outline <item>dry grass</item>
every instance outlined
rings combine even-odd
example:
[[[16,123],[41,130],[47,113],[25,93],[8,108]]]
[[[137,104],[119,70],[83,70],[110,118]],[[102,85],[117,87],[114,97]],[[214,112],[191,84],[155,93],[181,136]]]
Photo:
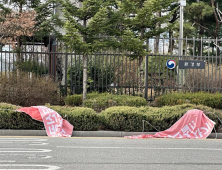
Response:
[[[214,64],[206,64],[206,65],[205,69],[199,70],[198,69],[192,70],[187,70],[186,73],[185,85],[189,90],[190,91],[194,92],[201,91],[200,89],[214,93],[215,92],[222,88],[222,70],[221,66],[217,66]]]

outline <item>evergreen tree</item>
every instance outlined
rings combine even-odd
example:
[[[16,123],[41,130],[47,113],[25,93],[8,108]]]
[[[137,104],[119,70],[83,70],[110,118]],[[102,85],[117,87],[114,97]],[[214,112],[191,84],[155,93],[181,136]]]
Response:
[[[156,36],[158,37],[161,33],[167,32],[174,22],[168,22],[171,20],[174,13],[177,9],[176,7],[170,10],[169,11],[172,1],[173,0],[123,0],[119,2],[119,9],[122,14],[123,18],[123,26],[124,30],[123,35],[124,40],[122,44],[122,48],[131,51],[133,51],[134,57],[139,57],[140,77],[140,87],[144,86],[143,85],[143,61],[144,57],[147,53],[147,47],[144,45],[147,39]],[[142,88],[140,88],[140,89],[142,93]],[[156,49],[157,47],[159,45],[156,45]]]
[[[66,32],[64,37],[64,41],[69,51],[74,52],[81,53],[83,57],[83,100],[87,99],[86,98],[87,90],[87,69],[88,55],[92,53],[113,45],[118,40],[112,39],[108,39],[104,36],[110,35],[114,35],[115,34],[111,28],[112,25],[111,20],[115,20],[115,17],[111,17],[111,14],[113,14],[113,5],[116,1],[108,0],[107,1],[101,0],[78,0],[74,1],[65,0],[61,0],[60,3],[63,10],[65,20],[63,26]]]

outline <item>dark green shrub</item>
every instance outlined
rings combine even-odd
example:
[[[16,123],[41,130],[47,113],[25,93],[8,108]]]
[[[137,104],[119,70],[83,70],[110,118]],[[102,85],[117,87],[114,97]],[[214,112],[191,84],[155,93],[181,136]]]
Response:
[[[4,103],[0,103],[0,129],[26,129],[33,130],[31,129],[39,130],[44,129],[44,126],[42,122],[37,121],[33,119],[28,115],[24,113],[14,111],[20,107],[17,106]]]
[[[110,62],[105,62],[105,60],[101,61],[97,61],[97,63],[94,61],[99,60],[100,60],[99,56],[98,58],[91,56],[89,63],[88,61],[88,73],[87,77],[88,77],[87,83],[88,91],[92,92],[93,91],[105,92],[110,84],[113,83],[114,74],[114,70]],[[75,93],[76,94],[81,94],[83,90],[82,85],[83,87],[83,64],[82,59],[76,57],[72,60],[76,63],[75,64],[70,66],[67,71],[68,77],[68,83],[71,88],[71,94]]]
[[[106,128],[109,130],[122,131],[142,131],[142,120],[146,119],[142,113],[139,113],[139,109],[135,107],[119,106],[117,107],[111,107],[100,113],[100,116],[103,116],[105,121],[104,123]]]
[[[81,94],[76,94],[72,95],[69,95],[66,97],[64,99],[65,104],[69,106],[81,106],[83,101],[83,95]],[[87,98],[89,99],[101,96],[102,95],[104,94],[101,93],[94,92],[92,93],[87,93]]]
[[[81,106],[83,101],[83,99],[82,95],[78,95],[76,94],[74,95],[69,95],[66,97],[64,99],[65,104],[71,106]]]
[[[49,74],[48,73],[49,70],[47,66],[42,63],[37,63],[39,62],[29,59],[31,60],[24,61],[16,64],[20,64],[18,65],[20,70],[26,72],[31,72],[35,74],[41,75],[45,74]]]
[[[158,130],[159,131],[163,131],[169,128],[183,116],[188,110],[197,109],[201,110],[212,120],[216,123],[215,127],[217,131],[221,126],[222,115],[221,114],[216,112],[211,108],[204,106],[200,105],[184,104],[185,105],[171,106],[165,106],[161,108],[145,107],[141,107],[139,108],[122,106],[114,107],[109,108],[104,111],[102,111],[99,115],[104,117],[105,123],[104,121],[105,126],[108,130],[127,131],[142,131],[143,126],[142,124],[142,120],[146,120],[144,128],[145,131],[149,132]]]
[[[221,109],[222,107],[222,94],[218,93],[212,94],[213,93],[202,92],[198,92],[196,93],[173,93],[165,94],[157,98],[156,98],[155,102],[157,107],[166,106],[171,106],[178,105],[186,103],[189,103],[199,105],[204,105],[208,106],[212,108]]]
[[[94,109],[95,111],[100,112],[100,111],[113,106],[131,106],[136,107],[145,106],[147,105],[147,101],[144,98],[136,96],[122,95],[116,95],[105,93],[100,93],[92,92],[94,93],[89,93],[87,94],[87,98],[84,102],[84,106],[90,108]],[[64,100],[66,105],[73,106],[81,106],[82,104],[82,95],[74,94],[76,95],[71,95],[67,96]]]
[[[93,109],[81,107],[72,107],[62,106],[64,107],[58,106],[46,106],[58,112],[63,118],[67,120],[74,126],[74,130],[85,131],[87,131],[98,130],[101,125],[102,120],[101,118]]]
[[[84,101],[84,106],[87,107],[91,108],[98,112],[99,112],[106,109],[107,108],[114,106],[130,106],[135,107],[146,106],[147,104],[147,102],[145,98],[140,97],[136,96],[122,95],[116,95],[105,93],[101,93],[103,94],[95,95],[94,96],[94,97],[91,96]]]

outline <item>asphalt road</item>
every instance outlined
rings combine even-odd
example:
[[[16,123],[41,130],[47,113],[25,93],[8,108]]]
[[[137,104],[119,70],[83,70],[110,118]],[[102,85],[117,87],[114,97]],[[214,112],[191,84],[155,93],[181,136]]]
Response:
[[[0,169],[21,170],[54,170],[58,169],[69,170],[130,170],[144,169],[157,170],[163,169],[168,170],[221,170],[222,166],[222,140],[208,139],[203,140],[193,139],[135,139],[113,138],[60,138],[38,137],[0,137]]]

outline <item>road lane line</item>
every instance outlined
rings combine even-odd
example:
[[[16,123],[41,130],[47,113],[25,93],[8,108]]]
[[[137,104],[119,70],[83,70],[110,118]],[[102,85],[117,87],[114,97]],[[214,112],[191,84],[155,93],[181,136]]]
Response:
[[[0,160],[0,163],[5,163],[5,162],[9,163],[10,161],[10,163],[15,162],[17,161],[5,160]]]
[[[36,149],[22,148],[0,148],[0,153],[7,152],[8,153],[13,152],[11,153],[18,152],[50,152],[53,150],[45,149]]]
[[[154,150],[207,150],[212,151],[210,150],[215,151],[222,151],[222,149],[212,148],[156,148],[140,147],[86,147],[70,146],[57,146],[55,147],[62,148],[66,148],[71,149],[69,148],[78,149],[139,149]]]
[[[0,164],[0,170],[56,170],[61,168],[57,166],[47,165],[39,165],[23,164]],[[33,168],[38,167],[45,167],[44,169],[40,168],[42,169],[36,168],[38,169],[30,169],[30,167],[35,167]],[[19,167],[28,167],[28,169],[22,169]],[[3,167],[7,167],[6,169],[2,169]],[[15,167],[17,169],[11,169]],[[48,169],[45,169],[46,168]]]

